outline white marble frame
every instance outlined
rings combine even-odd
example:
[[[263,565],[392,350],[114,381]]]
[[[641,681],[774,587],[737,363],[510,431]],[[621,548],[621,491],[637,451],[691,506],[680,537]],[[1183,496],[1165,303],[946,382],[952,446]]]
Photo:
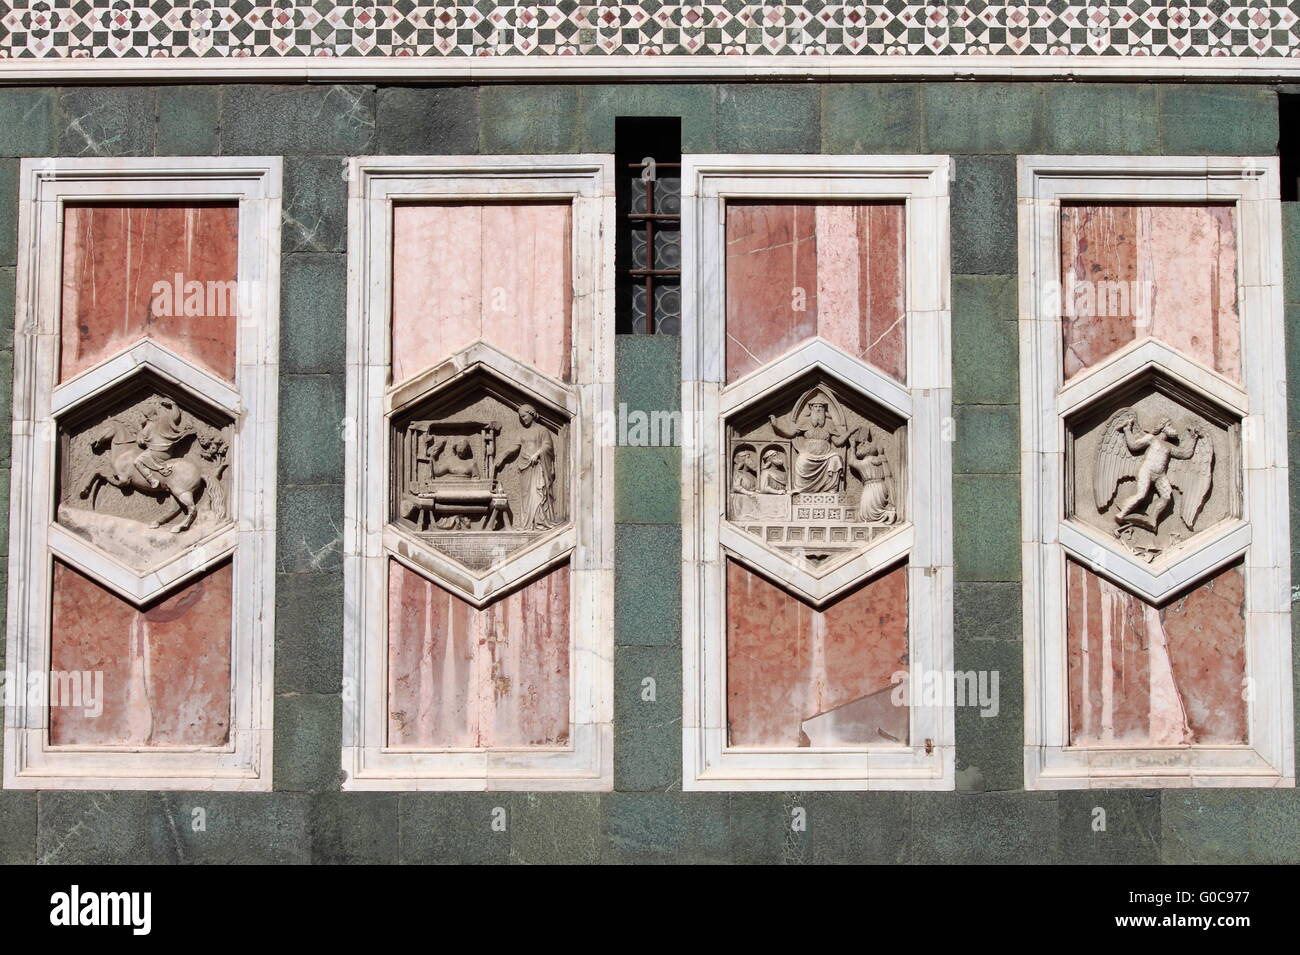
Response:
[[[49,665],[52,562],[55,555],[136,605],[171,590],[227,557],[233,560],[234,592],[231,662],[232,713],[230,743],[221,747],[50,746],[45,706],[24,700],[6,709],[4,788],[270,791],[271,787],[274,625],[279,298],[282,160],[278,157],[106,159],[26,159],[20,164],[19,241],[15,327],[12,473],[22,477],[11,485],[7,650],[8,677],[19,687]],[[238,203],[238,277],[243,291],[237,334],[236,382],[233,388],[157,343],[143,341],[58,385],[63,205],[68,202],[152,201],[229,201]],[[53,524],[57,415],[146,369],[232,415],[239,423],[231,442],[234,524],[149,573],[138,573]]]
[[[162,57],[8,58],[0,60],[0,82],[29,84],[178,82],[406,83],[483,84],[495,82],[683,81],[698,82],[735,82],[775,76],[803,83],[810,80],[883,81],[946,79],[1157,81],[1296,82],[1300,69],[1286,56],[1154,56],[1086,54],[1017,54],[873,55],[853,54],[803,55],[746,53],[742,55],[721,54],[665,55],[622,54],[450,56],[305,56]]]
[[[1025,655],[1025,784],[1027,789],[1210,787],[1294,786],[1286,376],[1283,335],[1282,236],[1278,160],[1274,157],[1023,157],[1018,158],[1023,591]],[[1245,555],[1247,674],[1255,689],[1248,707],[1249,745],[1069,747],[1065,577],[1067,552],[1130,591],[1158,600],[1190,587]],[[1198,362],[1148,338],[1134,342],[1063,388],[1061,325],[1051,283],[1059,282],[1059,213],[1061,201],[1226,202],[1235,205],[1238,240],[1238,285],[1244,390]],[[1243,519],[1191,540],[1189,552],[1171,556],[1167,566],[1146,567],[1117,554],[1109,544],[1063,520],[1065,413],[1118,388],[1150,366],[1233,410],[1243,421]]]
[[[602,438],[599,424],[613,413],[614,335],[614,163],[609,155],[525,156],[361,157],[350,160],[347,413],[353,436],[346,451],[343,760],[346,790],[611,790],[613,785],[614,447]],[[410,400],[411,382],[391,387],[392,205],[401,201],[487,201],[563,199],[572,207],[572,384],[557,383],[480,341],[447,358],[445,375],[454,377],[481,366],[498,374],[513,367],[522,386],[571,411],[571,446],[574,450],[573,527],[521,552],[480,578],[422,553],[418,562],[396,553],[388,513],[388,481],[364,478],[388,473],[386,414]],[[479,606],[567,561],[570,566],[570,741],[568,746],[422,750],[387,749],[387,564],[390,557]]]
[[[778,585],[820,607],[853,582],[871,578],[886,566],[908,561],[910,652],[912,673],[952,670],[952,594],[953,590],[951,452],[946,425],[951,422],[951,335],[949,247],[949,159],[945,156],[700,155],[683,157],[682,498],[683,546],[683,789],[749,791],[884,790],[951,790],[955,781],[954,712],[950,705],[911,707],[908,743],[847,748],[729,748],[726,743],[725,562],[729,557],[770,578],[783,573]],[[724,496],[719,473],[725,410],[735,408],[774,387],[819,366],[903,415],[908,420],[908,526],[878,542],[891,553],[832,569],[831,576],[851,567],[852,579],[832,581],[817,592],[784,561],[763,559],[767,549],[739,547],[722,517]],[[725,385],[725,202],[740,198],[852,200],[893,199],[906,202],[907,385],[903,387],[823,340],[814,339],[730,385]]]

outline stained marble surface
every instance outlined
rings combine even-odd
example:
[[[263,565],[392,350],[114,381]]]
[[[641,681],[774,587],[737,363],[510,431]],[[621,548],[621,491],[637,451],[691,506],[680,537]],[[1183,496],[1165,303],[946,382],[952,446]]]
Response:
[[[565,565],[480,610],[393,560],[389,564],[389,663],[388,744],[393,747],[450,748],[558,746],[567,743],[569,732],[569,620],[570,570]]]
[[[79,707],[50,706],[50,742],[55,745],[219,746],[227,743],[230,728],[231,680],[232,564],[227,561],[162,600],[139,609],[58,560],[54,563],[51,669],[55,671],[99,671],[103,673],[103,713],[96,716]]]
[[[1061,267],[1065,378],[1089,369],[1134,339],[1152,336],[1239,383],[1241,379],[1241,334],[1236,285],[1236,226],[1232,207],[1224,205],[1153,205],[1125,204],[1064,204],[1061,213]]]
[[[726,242],[727,324],[726,363],[727,381],[734,381],[810,338],[820,336],[901,381],[906,378],[905,255],[905,207],[902,203],[762,202],[736,201],[727,204]]]
[[[64,218],[60,380],[66,380],[144,338],[152,339],[229,382],[235,379],[238,295],[229,293],[238,273],[238,207],[232,204],[67,205]],[[169,290],[154,289],[161,281]]]
[[[512,357],[564,382],[571,378],[571,207],[564,202],[503,203],[398,205],[394,210],[393,241],[392,380],[395,385],[432,366],[480,338]]]
[[[837,722],[816,745],[860,745],[908,741],[908,708],[890,703],[893,674],[907,669],[908,586],[906,566],[901,566],[870,581],[820,612],[733,561],[727,564],[727,719],[731,746],[806,746],[811,743],[800,724],[857,702],[870,718]]]
[[[1152,606],[1071,560],[1067,569],[1067,612],[1071,746],[1126,744],[1164,746],[1204,743],[1239,743],[1247,740],[1247,709],[1244,693],[1245,664],[1245,579],[1241,565],[1229,567],[1183,596],[1162,607]]]

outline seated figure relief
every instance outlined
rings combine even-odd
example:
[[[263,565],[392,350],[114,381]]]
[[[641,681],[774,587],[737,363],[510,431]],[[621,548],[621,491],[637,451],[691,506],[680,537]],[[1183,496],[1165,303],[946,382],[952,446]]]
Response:
[[[797,394],[776,395],[755,411],[743,412],[729,422],[727,519],[764,542],[811,567],[825,567],[857,552],[902,522],[899,483],[904,426],[882,411],[878,414],[845,399],[843,390],[820,381]]]
[[[793,439],[796,453],[792,489],[796,492],[831,492],[840,490],[844,471],[844,456],[838,449],[846,446],[849,436],[845,429],[843,421],[835,422],[828,418],[828,401],[819,395],[815,395],[802,406],[797,405],[791,416],[791,424],[785,425],[774,415],[769,415],[770,426],[778,436]]]
[[[416,411],[418,416],[397,425],[398,484],[394,520],[434,548],[473,569],[484,569],[568,521],[562,465],[567,448],[567,423],[532,402],[507,400],[502,392],[459,395]]]

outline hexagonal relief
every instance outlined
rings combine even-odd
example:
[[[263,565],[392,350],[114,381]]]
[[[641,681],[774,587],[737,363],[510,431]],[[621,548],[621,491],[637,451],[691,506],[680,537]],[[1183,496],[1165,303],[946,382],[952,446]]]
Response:
[[[234,419],[146,369],[98,397],[67,412],[58,422],[58,458],[57,523],[142,574],[157,568],[202,539],[232,523],[230,508],[231,482],[228,456],[233,434]]]
[[[729,475],[726,516],[730,523],[806,570],[820,572],[851,558],[905,523],[906,421],[868,398],[818,373],[812,373],[741,409],[726,420],[726,470]]]
[[[569,416],[565,411],[479,367],[464,378],[395,412],[390,418],[393,487],[390,521],[418,540],[474,572],[485,570],[569,524]]]
[[[1214,401],[1156,371],[1149,371],[1122,389],[1104,395],[1066,419],[1066,517],[1101,532],[1128,553],[1149,563],[1173,554],[1215,527],[1242,516],[1240,417]]]

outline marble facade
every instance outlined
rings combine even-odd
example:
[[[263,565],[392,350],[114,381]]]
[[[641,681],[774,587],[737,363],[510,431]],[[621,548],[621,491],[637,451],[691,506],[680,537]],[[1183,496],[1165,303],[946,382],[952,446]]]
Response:
[[[683,353],[684,789],[945,789],[954,787],[953,707],[899,704],[899,676],[951,669],[953,562],[947,156],[691,155],[683,167],[686,260]],[[597,155],[351,159],[345,643],[342,764],[348,789],[608,789],[612,784],[613,450],[600,431],[613,406],[611,158]],[[1292,785],[1288,572],[1277,172],[1270,160],[1022,158],[1022,426],[1029,787]],[[4,780],[11,787],[269,788],[271,716],[275,434],[278,160],[26,162],[14,456],[33,478],[15,489],[8,657],[27,669],[105,673],[102,715],[26,705],[9,715]]]
[[[1218,786],[1294,786],[1289,603],[1285,373],[1281,358],[1280,212],[1276,160],[1254,158],[1215,160],[1020,157],[1020,256],[1025,275],[1020,309],[1027,692],[1025,766],[1027,788]]]
[[[688,454],[683,455],[684,787],[690,789],[944,789],[953,786],[952,707],[943,703],[912,707],[905,691],[909,676],[941,669],[951,653],[951,463],[941,424],[950,412],[946,157],[719,156],[689,156],[683,167],[684,245],[683,404]]]
[[[612,784],[612,451],[597,439],[612,396],[612,251],[597,238],[610,229],[614,185],[608,157],[446,157],[426,160],[353,160],[348,408],[359,432],[349,449],[344,548],[349,612],[346,622],[344,680],[362,691],[345,709],[343,766],[347,789],[608,789]]]
[[[26,254],[21,265],[15,336],[14,462],[28,478],[15,486],[12,500],[7,659],[21,685],[48,684],[52,695],[6,708],[5,786],[15,788],[270,789],[277,355],[280,159],[243,158],[223,161],[131,160],[23,161],[23,226]],[[88,673],[103,687],[92,706],[54,699],[53,688]]]

